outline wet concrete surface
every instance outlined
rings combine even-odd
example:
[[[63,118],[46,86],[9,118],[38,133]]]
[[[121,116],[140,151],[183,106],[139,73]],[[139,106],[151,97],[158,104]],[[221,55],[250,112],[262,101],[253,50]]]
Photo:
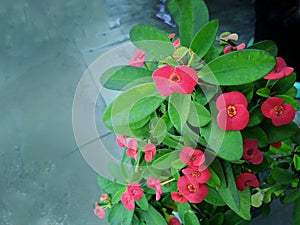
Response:
[[[88,67],[99,57],[106,52],[127,42],[130,28],[136,23],[148,23],[170,32],[174,31],[173,27],[163,23],[156,16],[161,6],[160,1],[131,1],[127,0],[111,1],[100,0],[42,1],[16,0],[18,1],[0,1],[0,27],[1,31],[0,54],[0,155],[0,225],[83,225],[106,224],[93,215],[93,205],[101,193],[96,182],[96,173],[83,158],[79,150],[74,136],[72,122],[72,107],[77,86]],[[207,1],[212,18],[220,19],[220,31],[229,31],[239,33],[241,41],[248,42],[253,35],[254,17],[250,0],[239,1]],[[290,218],[288,208],[280,209],[265,220],[261,218],[255,219],[252,224],[279,224],[279,219],[272,223],[270,219],[279,217]],[[95,103],[95,112],[100,115],[94,119],[101,130],[101,115],[106,103],[99,98]],[[98,81],[91,77],[91,82],[85,85],[87,90],[98,89]],[[104,138],[107,143],[112,143],[115,137],[107,134]],[[91,137],[90,143],[98,141]],[[99,131],[105,134],[107,130]],[[113,143],[110,148],[115,149]]]

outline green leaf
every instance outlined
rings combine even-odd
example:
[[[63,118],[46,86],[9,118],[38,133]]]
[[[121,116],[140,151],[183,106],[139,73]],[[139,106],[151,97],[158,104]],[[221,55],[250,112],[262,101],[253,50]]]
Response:
[[[193,126],[196,127],[202,127],[208,124],[211,120],[211,116],[209,111],[202,105],[194,101],[192,101],[190,105],[190,110],[187,121]]]
[[[260,148],[264,147],[268,145],[268,139],[267,135],[261,127],[257,126],[253,127],[248,127],[242,131],[242,135],[244,140],[247,139],[256,139],[258,142],[258,147]]]
[[[104,112],[103,119],[105,126],[112,130],[116,133],[125,135],[130,136],[134,136],[131,130],[130,124],[138,123],[146,118],[150,115],[161,105],[165,98],[158,93],[156,87],[154,83],[144,83],[146,84],[141,84],[127,90],[118,96],[109,106]]]
[[[283,94],[292,88],[296,80],[296,73],[292,73],[291,75],[287,76],[276,81],[272,87],[271,86],[272,93],[279,94]]]
[[[241,159],[243,152],[243,143],[242,136],[240,131],[225,131],[219,128],[216,121],[212,119],[211,123],[210,123],[202,128],[201,131],[208,145],[219,157],[229,161],[235,161]]]
[[[143,219],[147,224],[148,225],[167,225],[167,223],[164,217],[150,204],[149,203],[149,209],[147,211],[141,210],[143,211],[138,211],[139,217]]]
[[[108,216],[108,220],[109,224],[114,225],[121,225],[119,224],[125,225],[129,225],[133,224],[131,223],[133,218],[134,212],[134,210],[129,210],[125,209],[125,208],[121,202],[117,204],[114,204],[109,212]]]
[[[114,182],[113,181],[106,178],[99,174],[97,176],[97,182],[100,188],[103,192],[108,193],[114,194],[115,192],[119,190],[123,187],[124,187],[124,185]]]
[[[215,41],[217,36],[218,28],[219,27],[218,20],[212,20],[199,30],[192,41],[190,48],[196,53],[199,58],[202,58],[208,51]]]
[[[133,26],[129,33],[130,39],[133,43],[134,45],[143,50],[146,52],[146,58],[149,60],[157,60],[155,61],[163,60],[167,57],[173,54],[174,50],[174,47],[172,43],[169,39],[168,37],[168,33],[165,32],[161,30],[154,26],[146,24],[139,24],[134,26]]]
[[[120,190],[115,193],[112,199],[112,203],[115,204],[121,200],[121,198],[122,194],[126,191],[127,187],[125,186],[123,186]]]
[[[296,170],[300,170],[300,156],[295,154],[293,158],[293,162]]]
[[[279,184],[289,184],[294,180],[295,176],[295,175],[291,173],[287,170],[282,168],[277,167],[273,169],[272,169],[270,173],[270,176]]]
[[[213,84],[226,86],[239,85],[249,83],[257,80],[263,77],[267,74],[273,69],[276,64],[275,58],[265,51],[252,49],[244,49],[246,50],[237,51],[226,54],[219,57],[211,61],[206,65],[202,68],[198,74],[200,78],[206,82]]]
[[[220,195],[220,193],[214,188],[210,186],[207,186],[209,191],[207,196],[205,197],[204,201],[209,203],[215,206],[225,206],[226,204],[223,199]]]
[[[156,169],[162,170],[166,170],[172,167],[172,162],[178,159],[179,159],[180,150],[175,150],[173,151],[169,153],[165,154],[154,161],[153,160],[152,167],[154,167]]]
[[[267,135],[268,137],[269,144],[270,144],[282,141],[292,136],[293,136],[293,134],[297,132],[298,128],[298,126],[293,122],[290,123],[290,124],[279,126],[274,126],[271,121],[269,119],[262,122],[261,127]]]
[[[261,190],[259,190],[259,191],[252,195],[251,198],[251,206],[258,208],[263,204],[264,196],[265,192]]]
[[[209,14],[208,9],[204,1],[200,0],[168,0],[168,9],[175,20],[176,23],[179,27],[180,40],[182,46],[189,47],[190,44],[193,38],[200,28],[209,22]]]
[[[213,169],[213,168],[210,167],[208,168],[210,172],[210,178],[208,182],[207,183],[208,185],[213,187],[217,187],[221,185],[221,181],[217,174]]]
[[[237,211],[236,212],[239,216],[248,221],[252,220],[251,219],[251,215],[250,211],[251,207],[251,197],[250,188],[247,188],[246,190],[238,192],[239,196],[240,204],[240,209]]]
[[[300,223],[300,198],[299,198],[294,202],[292,214],[292,219],[293,225],[299,225]]]
[[[178,132],[181,132],[183,128],[186,124],[190,110],[191,95],[187,95],[174,92],[171,96],[170,96],[168,104],[168,109],[169,117],[174,126]]]
[[[268,88],[261,88],[257,90],[256,93],[258,95],[262,97],[263,97],[267,98],[271,96],[270,91],[270,89]]]
[[[248,47],[250,49],[257,49],[264,50],[268,52],[274,57],[276,57],[278,53],[278,49],[276,43],[274,41],[270,40],[262,40],[264,41],[257,42],[254,44]]]
[[[171,164],[172,167],[178,170],[179,170],[185,167],[186,165],[179,159],[175,159],[177,160],[174,160]]]
[[[148,200],[147,199],[145,195],[143,195],[143,197],[139,200],[135,201],[139,207],[143,210],[148,210],[149,208]]]
[[[295,201],[299,198],[300,198],[300,188],[299,188],[295,190],[293,190],[285,196],[283,200],[282,199],[282,203],[286,204],[291,203]]]
[[[187,203],[177,203],[177,207],[179,216],[181,219],[182,220],[184,219],[184,215],[187,211],[191,210],[191,207],[189,202],[185,202]]]
[[[166,136],[167,132],[167,125],[165,120],[163,115],[163,117],[157,118],[153,118],[150,123],[150,128],[151,138],[152,138],[156,141],[154,142],[161,143],[163,141]],[[167,115],[166,113],[165,115]]]
[[[131,66],[116,66],[109,69],[103,73],[100,77],[100,81],[103,86],[104,87],[108,89],[121,91],[122,90],[131,86],[152,81],[152,71],[146,70],[147,69]]]
[[[216,213],[210,220],[209,224],[216,225],[223,225],[224,221],[224,214],[219,212],[220,213]]]
[[[261,107],[260,105],[256,105],[249,110],[250,115],[250,119],[247,126],[249,127],[253,127],[261,123],[265,117],[264,116],[261,111]]]
[[[250,222],[246,221],[239,216],[233,211],[231,210],[229,210],[225,212],[224,217],[225,217],[224,220],[224,224],[222,225],[248,225],[249,223]]]
[[[195,214],[192,210],[189,210],[184,213],[183,222],[184,224],[199,225],[200,225],[200,224],[199,220]]]
[[[236,212],[239,212],[240,208],[240,204],[239,193],[236,187],[236,184],[232,169],[230,163],[226,161],[223,161],[227,182],[227,186],[225,187],[223,186],[219,188],[219,193],[223,199],[226,204],[233,210]]]

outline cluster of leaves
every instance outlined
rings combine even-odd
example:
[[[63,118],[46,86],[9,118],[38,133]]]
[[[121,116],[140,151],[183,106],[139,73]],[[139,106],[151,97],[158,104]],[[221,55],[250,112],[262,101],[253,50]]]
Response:
[[[168,6],[179,28],[180,46],[176,51],[166,32],[149,25],[136,25],[131,29],[130,38],[134,45],[145,52],[148,59],[143,67],[124,65],[114,67],[105,72],[100,79],[102,85],[108,89],[120,91],[120,95],[109,105],[104,114],[103,119],[105,126],[117,134],[138,139],[138,146],[141,150],[148,142],[155,143],[158,152],[150,163],[143,160],[143,151],[139,153],[137,160],[132,159],[125,152],[120,166],[115,164],[110,167],[114,181],[98,176],[98,182],[101,190],[109,195],[109,199],[104,203],[97,203],[101,206],[105,205],[108,211],[107,218],[110,224],[167,224],[175,211],[183,224],[241,224],[247,224],[251,219],[253,209],[263,207],[263,212],[268,213],[273,198],[278,198],[284,203],[294,202],[294,210],[293,219],[295,224],[299,224],[300,192],[299,180],[300,174],[300,132],[298,126],[293,122],[276,127],[261,111],[262,102],[271,97],[281,98],[297,111],[299,107],[295,99],[296,91],[293,85],[296,79],[295,72],[281,79],[269,80],[263,79],[276,65],[277,48],[274,42],[266,40],[252,45],[241,51],[234,51],[229,54],[223,54],[224,46],[218,39],[218,20],[209,21],[208,11],[204,2],[199,0],[170,0]],[[185,146],[191,146],[196,149],[204,150],[211,177],[207,184],[209,192],[204,201],[198,204],[174,202],[170,193],[177,191],[177,181],[182,174],[181,170],[187,166],[179,160],[180,150]],[[192,94],[173,93],[169,96],[163,96],[158,92],[152,77],[153,72],[166,63],[175,67],[181,64],[187,64],[197,70],[200,82]],[[218,126],[217,119],[216,99],[220,94],[234,91],[242,93],[247,98],[250,121],[243,130],[223,130]],[[163,183],[161,200],[156,202],[154,189],[143,187],[144,197],[136,201],[137,207],[133,210],[126,210],[121,201],[121,196],[126,190],[126,185],[134,181],[143,186],[149,177],[158,177]],[[258,147],[264,154],[263,162],[256,166],[241,158],[244,152],[243,142],[246,138],[258,140]],[[254,172],[260,179],[261,186],[254,188],[247,187],[245,191],[239,191],[236,186],[236,179],[243,171]],[[273,143],[281,143],[280,147],[273,147]]]

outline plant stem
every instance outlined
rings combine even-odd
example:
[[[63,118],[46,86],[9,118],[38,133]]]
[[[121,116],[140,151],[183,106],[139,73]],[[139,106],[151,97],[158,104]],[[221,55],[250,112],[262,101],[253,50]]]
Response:
[[[174,178],[171,179],[161,183],[162,187],[163,186],[171,182],[177,180]]]

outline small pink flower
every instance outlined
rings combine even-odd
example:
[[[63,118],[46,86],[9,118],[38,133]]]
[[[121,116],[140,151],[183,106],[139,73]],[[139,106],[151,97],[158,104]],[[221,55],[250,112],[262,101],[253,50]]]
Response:
[[[262,163],[263,159],[263,155],[261,151],[258,148],[258,141],[254,139],[247,139],[243,141],[244,151],[242,158],[256,165]]]
[[[156,153],[156,147],[155,145],[151,143],[147,143],[144,147],[145,156],[144,154],[145,159],[147,162],[151,162]]]
[[[261,110],[264,116],[271,119],[274,126],[279,126],[283,125],[288,124],[294,119],[295,115],[295,109],[290,104],[284,103],[284,99],[276,97],[269,97],[261,106]]]
[[[192,182],[201,183],[205,183],[209,181],[210,177],[210,173],[208,169],[205,169],[201,171],[191,168],[186,168],[182,170],[183,174],[187,176]]]
[[[154,177],[150,178],[149,178],[147,182],[149,188],[151,188],[155,190],[156,192],[156,200],[158,201],[160,198],[162,193],[162,189],[161,185],[160,180]]]
[[[233,92],[228,92],[223,94],[219,96],[216,102],[216,106],[219,112],[217,116],[217,121],[220,128],[224,130],[240,130],[244,129],[247,125],[249,121],[250,117],[249,111],[247,110],[248,104],[247,98],[240,92],[236,91],[231,91]]]
[[[103,219],[105,216],[105,210],[100,206],[96,203],[94,210],[94,214],[100,218],[101,219]]]
[[[240,45],[236,46],[232,46],[230,45],[225,47],[224,50],[224,54],[226,54],[233,51],[241,50],[245,49],[246,45],[245,43],[241,43]]]
[[[122,148],[126,147],[127,143],[127,137],[124,135],[122,135],[118,134],[116,140],[117,145]]]
[[[108,194],[102,194],[100,198],[101,203],[102,202],[104,201],[108,198]]]
[[[129,210],[134,210],[135,208],[135,202],[132,195],[130,193],[126,192],[124,192],[121,197],[121,201],[126,209]]]
[[[127,146],[128,147],[126,151],[126,154],[132,158],[134,158],[137,162],[138,154],[137,139],[135,138],[133,138],[129,140]]]
[[[188,201],[184,195],[180,192],[172,192],[171,195],[172,199],[177,202],[182,203],[184,203]]]
[[[294,71],[294,68],[290,67],[287,67],[287,65],[284,59],[280,57],[276,57],[276,60],[277,62],[274,69],[268,74],[263,79],[272,80],[280,79],[289,75]]]
[[[152,73],[152,77],[156,85],[156,87],[159,93],[164,96],[168,96],[175,92],[177,92],[183,94],[190,94],[193,92],[194,88],[198,81],[198,75],[196,71],[190,67],[182,65],[174,68],[170,65],[166,65],[156,70]]]
[[[179,48],[180,46],[180,39],[178,39],[174,41],[173,44],[175,50]]]
[[[194,182],[193,182],[186,176],[182,176],[178,179],[178,183],[177,185],[178,189],[190,203],[198,203],[202,202],[208,193],[208,189],[206,185]]]
[[[175,36],[175,33],[172,33],[168,35],[168,37],[171,41]]]
[[[174,217],[170,219],[168,225],[181,225],[180,221],[175,217]]]
[[[130,184],[127,187],[127,192],[132,196],[133,200],[140,200],[143,196],[143,191],[138,183],[134,182]]]
[[[133,57],[129,60],[128,64],[132,66],[138,67],[142,67],[144,63],[145,59],[145,52],[142,50],[141,49],[137,49],[135,52]]]
[[[185,164],[196,169],[198,169],[205,161],[205,157],[204,153],[200,150],[196,150],[190,147],[186,146],[185,148],[184,146],[180,154],[180,160]]]
[[[260,183],[256,176],[252,173],[244,172],[236,179],[236,185],[238,190],[243,191],[247,188],[247,186],[255,187],[259,187],[260,185]]]

